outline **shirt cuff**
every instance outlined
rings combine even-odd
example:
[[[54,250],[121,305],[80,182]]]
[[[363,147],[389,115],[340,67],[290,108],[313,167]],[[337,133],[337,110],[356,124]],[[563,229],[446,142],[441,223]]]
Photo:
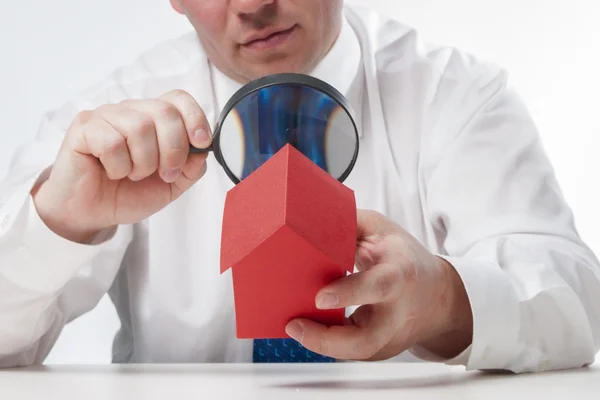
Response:
[[[100,232],[90,244],[81,244],[70,241],[56,234],[48,228],[39,215],[30,194],[19,210],[14,210],[15,218],[11,231],[6,238],[14,243],[7,256],[2,256],[6,263],[0,271],[4,277],[23,288],[42,293],[54,293],[60,291],[64,285],[76,275],[82,267],[86,265],[106,247],[111,245],[113,241],[117,240],[117,228]]]
[[[444,358],[422,347],[416,345],[408,349],[409,353],[421,360],[429,362],[444,363],[448,365],[465,366],[468,364],[472,350],[472,345],[455,357],[450,359]]]
[[[479,261],[456,257],[440,256],[453,266],[461,278],[468,296],[473,316],[473,336],[471,345],[460,354],[452,359],[444,359],[422,348],[415,346],[409,350],[413,355],[425,361],[442,362],[451,365],[463,365],[469,370],[487,370],[510,369],[511,355],[515,353],[515,348],[518,338],[520,319],[518,297],[510,279],[499,266],[491,262]]]

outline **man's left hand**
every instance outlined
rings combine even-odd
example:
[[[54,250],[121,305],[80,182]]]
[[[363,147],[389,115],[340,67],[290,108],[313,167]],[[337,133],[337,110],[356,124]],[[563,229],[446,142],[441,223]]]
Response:
[[[317,307],[321,309],[341,308],[359,306],[347,320],[345,325],[328,327],[306,319],[295,319],[289,323],[286,330],[289,335],[311,351],[338,359],[351,360],[381,360],[391,358],[416,345],[442,358],[452,358],[468,347],[472,338],[472,316],[468,298],[459,276],[448,262],[430,253],[418,241],[399,226],[379,213],[360,210],[358,214],[358,231],[356,261],[358,272],[337,280],[321,290],[316,297]]]

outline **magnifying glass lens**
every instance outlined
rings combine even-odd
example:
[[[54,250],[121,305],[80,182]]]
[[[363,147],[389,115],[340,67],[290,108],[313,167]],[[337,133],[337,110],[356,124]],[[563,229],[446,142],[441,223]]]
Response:
[[[287,144],[291,145],[335,178],[340,179],[349,172],[355,159],[358,143],[355,124],[348,111],[332,96],[309,86],[290,83],[282,83],[261,88],[253,91],[240,99],[221,120],[219,138],[219,145],[223,165],[236,179],[241,181],[257,169]]]

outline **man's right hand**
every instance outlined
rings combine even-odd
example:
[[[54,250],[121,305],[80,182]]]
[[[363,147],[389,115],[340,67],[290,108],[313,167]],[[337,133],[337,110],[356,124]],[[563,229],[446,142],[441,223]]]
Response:
[[[190,144],[198,148],[205,148],[210,145],[212,137],[209,124],[202,109],[188,93],[181,91],[173,91],[153,100],[127,100],[115,105],[104,105],[95,110],[82,112],[77,116],[68,130],[49,177],[32,191],[33,199],[40,217],[51,230],[70,241],[85,243],[101,230],[121,224],[136,223],[154,214],[176,199],[205,174],[207,153],[193,154],[189,152]]]

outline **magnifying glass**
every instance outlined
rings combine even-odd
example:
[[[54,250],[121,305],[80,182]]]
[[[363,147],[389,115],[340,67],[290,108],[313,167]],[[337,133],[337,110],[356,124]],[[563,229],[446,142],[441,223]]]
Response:
[[[266,76],[246,84],[234,94],[225,106],[215,127],[212,145],[208,149],[189,148],[192,153],[213,151],[216,159],[233,182],[237,184],[252,173],[288,143],[336,179],[342,182],[349,176],[356,162],[359,149],[359,136],[352,110],[346,98],[332,86],[316,78],[302,74],[284,73]]]

